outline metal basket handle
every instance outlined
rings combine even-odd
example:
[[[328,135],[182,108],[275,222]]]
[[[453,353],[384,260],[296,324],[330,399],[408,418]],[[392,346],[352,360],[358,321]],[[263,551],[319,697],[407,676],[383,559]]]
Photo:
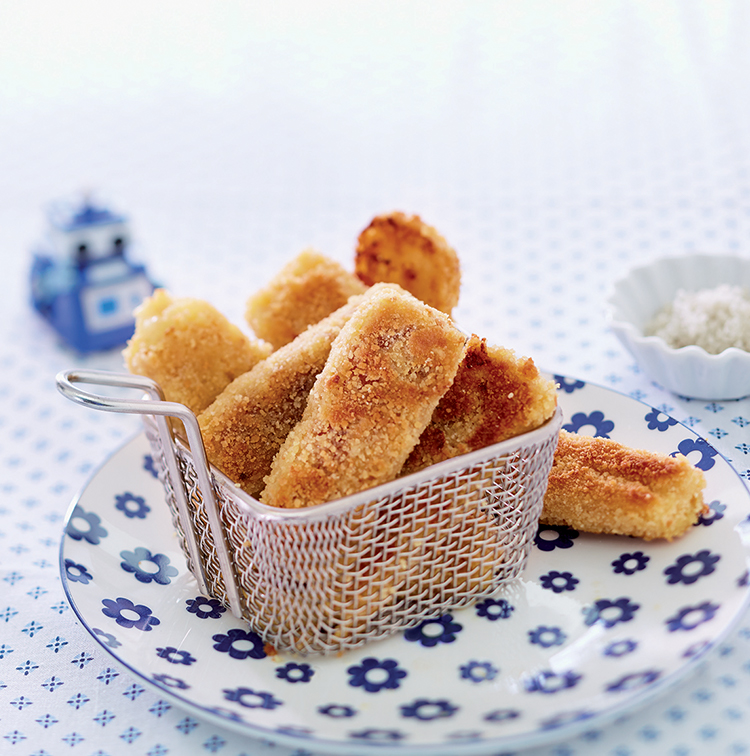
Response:
[[[157,382],[143,376],[97,370],[74,369],[60,372],[56,378],[57,388],[67,398],[80,405],[99,410],[118,413],[149,415],[154,416],[161,439],[169,474],[173,481],[179,516],[201,593],[208,595],[206,576],[194,527],[189,513],[188,500],[175,449],[172,430],[166,418],[173,417],[182,421],[186,431],[188,444],[194,461],[199,485],[217,552],[231,610],[235,617],[241,618],[239,594],[225,534],[220,521],[216,497],[198,421],[193,412],[184,405],[166,400]],[[127,399],[103,396],[80,388],[74,384],[81,384],[138,389],[146,393],[149,398]]]

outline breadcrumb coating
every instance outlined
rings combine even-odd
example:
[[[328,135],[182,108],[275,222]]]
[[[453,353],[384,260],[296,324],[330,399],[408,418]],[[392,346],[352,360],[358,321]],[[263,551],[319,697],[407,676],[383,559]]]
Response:
[[[260,500],[277,507],[305,507],[345,496],[394,479],[428,423],[435,407],[452,382],[462,356],[465,338],[445,314],[427,306],[396,285],[378,284],[366,293],[363,301],[334,341],[329,357],[312,390],[302,419],[285,440],[273,464]]]
[[[659,538],[670,540],[684,534],[706,509],[703,497],[706,477],[682,455],[668,456],[644,450],[630,448],[610,439],[581,436],[562,431],[554,458],[540,522],[549,525],[563,525],[586,532],[628,535],[650,540]]]
[[[532,359],[517,357],[512,350],[496,346],[488,346],[486,341],[473,334],[466,345],[464,356],[452,385],[438,404],[428,425],[401,471],[402,475],[416,472],[428,466],[511,438],[539,427],[554,414],[557,404],[556,384],[540,374]]]
[[[343,307],[309,328],[288,344],[279,349],[252,369],[234,380],[198,418],[208,459],[248,493],[256,497],[263,488],[263,479],[270,472],[272,460],[288,434],[301,418],[315,379],[324,366],[334,340],[361,300],[362,296],[354,296]]]
[[[167,400],[184,404],[197,415],[207,407],[232,380],[249,370],[271,353],[271,346],[263,341],[251,340],[211,305],[201,300],[189,298],[174,299],[164,289],[157,289],[135,312],[135,332],[123,352],[126,366],[131,373],[147,376],[160,384]]]
[[[247,300],[245,315],[246,320],[257,336],[273,345],[277,349],[292,341],[309,326],[319,321],[344,305],[351,296],[364,293],[366,287],[359,279],[335,261],[308,248],[287,264],[267,285]]]
[[[459,300],[460,288],[460,268],[458,256],[436,229],[424,223],[418,215],[409,216],[401,212],[393,212],[375,217],[359,236],[355,256],[355,274],[368,286],[380,282],[395,282],[425,303],[450,315]]]

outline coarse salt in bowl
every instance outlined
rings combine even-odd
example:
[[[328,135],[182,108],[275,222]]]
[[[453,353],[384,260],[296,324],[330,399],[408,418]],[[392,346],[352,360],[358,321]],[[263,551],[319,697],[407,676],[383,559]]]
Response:
[[[750,351],[732,346],[715,355],[695,344],[674,348],[658,335],[645,335],[658,313],[675,302],[677,297],[693,300],[696,292],[703,292],[704,300],[712,299],[704,293],[724,285],[743,289],[745,298],[750,296],[750,258],[713,254],[692,254],[683,256],[666,258],[635,268],[615,283],[607,301],[607,314],[609,326],[645,372],[658,384],[681,396],[705,400],[723,400],[738,399],[750,395]],[[744,320],[744,341],[747,345],[750,320]]]

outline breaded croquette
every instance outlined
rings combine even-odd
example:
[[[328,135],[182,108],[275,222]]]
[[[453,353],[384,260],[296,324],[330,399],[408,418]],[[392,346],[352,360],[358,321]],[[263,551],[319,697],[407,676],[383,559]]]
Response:
[[[249,298],[246,304],[245,318],[257,336],[273,345],[277,349],[290,342],[310,325],[319,321],[344,305],[351,296],[363,293],[366,288],[356,276],[346,270],[337,262],[313,250],[304,251],[291,261],[262,289]]]
[[[375,217],[359,236],[355,256],[355,274],[368,286],[380,282],[396,283],[427,304],[450,315],[459,300],[460,286],[460,269],[458,256],[436,229],[426,224],[416,215],[408,216],[400,211]]]
[[[673,457],[649,451],[630,448],[610,439],[582,436],[562,431],[554,458],[540,522],[549,525],[562,525],[586,532],[628,535],[650,540],[660,538],[669,540],[684,534],[706,509],[702,493],[706,483],[703,473],[680,454]]]
[[[346,305],[306,330],[290,343],[282,347],[249,371],[235,379],[199,417],[199,421],[208,459],[248,493],[256,497],[263,488],[263,479],[270,471],[273,458],[290,431],[301,418],[313,383],[325,364],[333,341],[362,298],[353,296]]]
[[[184,404],[196,414],[202,412],[230,382],[253,367],[271,353],[270,345],[261,341],[251,340],[211,305],[201,300],[189,298],[173,299],[164,289],[157,289],[135,312],[135,332],[123,352],[126,365],[131,373],[147,376],[160,384],[167,400]]]
[[[391,480],[395,478],[428,422],[438,402],[453,381],[462,356],[465,337],[446,315],[422,303],[396,285],[379,284],[372,287],[333,343],[329,357],[311,392],[302,419],[290,433],[275,459],[260,500],[277,507],[304,507],[346,496]]]
[[[467,343],[463,359],[451,387],[437,405],[430,422],[401,472],[402,475],[416,472],[428,466],[508,439],[539,427],[554,414],[557,403],[555,383],[542,377],[531,358],[517,358],[512,350],[495,346],[488,346],[486,341],[473,334]]]

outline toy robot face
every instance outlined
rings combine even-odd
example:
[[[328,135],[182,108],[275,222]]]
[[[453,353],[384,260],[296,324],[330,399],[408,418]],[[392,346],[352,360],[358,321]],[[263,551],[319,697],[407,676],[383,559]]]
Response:
[[[75,229],[70,231],[57,231],[56,247],[70,260],[80,265],[84,265],[99,260],[122,255],[127,247],[130,239],[128,229],[124,223],[115,223],[106,225]]]

